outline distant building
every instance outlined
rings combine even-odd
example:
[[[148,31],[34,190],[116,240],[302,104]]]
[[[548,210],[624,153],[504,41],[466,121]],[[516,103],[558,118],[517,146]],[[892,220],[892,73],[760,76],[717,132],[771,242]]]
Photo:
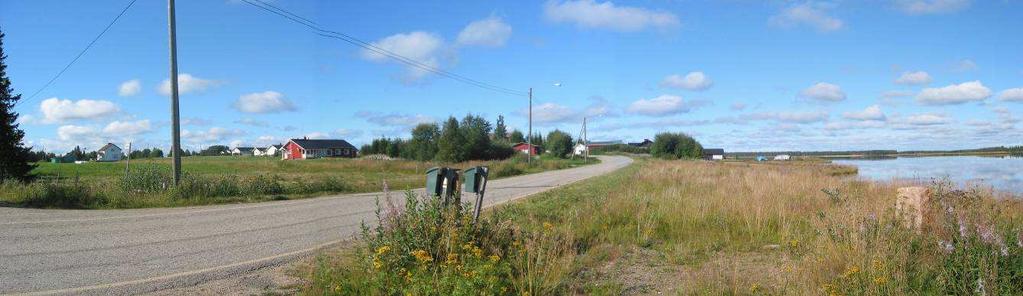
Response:
[[[339,139],[312,139],[305,138],[301,139],[292,139],[282,147],[282,159],[305,159],[327,157],[342,157],[353,158],[358,155],[358,149],[345,140]]]
[[[122,149],[112,143],[108,143],[97,151],[97,157],[96,161],[120,161],[123,156]]]
[[[232,155],[238,155],[251,156],[255,155],[255,148],[253,147],[236,147],[230,151]]]
[[[654,142],[648,139],[644,139],[644,141],[636,143],[628,143],[628,145],[636,147],[640,147],[649,148],[653,143]]]
[[[516,143],[512,148],[516,151],[526,154],[531,153],[528,151],[532,150],[532,155],[536,155],[540,154],[541,150],[541,147],[537,145],[532,145],[532,149],[529,148],[531,144],[525,143]]]
[[[707,148],[703,149],[703,157],[704,159],[715,160],[722,160],[725,158],[725,154],[723,149],[717,148]]]
[[[787,161],[791,159],[790,155],[784,154],[775,155],[773,159],[777,161]]]
[[[618,145],[623,145],[624,143],[619,140],[614,141],[592,141],[584,145],[581,143],[575,145],[573,149],[573,153],[577,155],[582,155],[589,150],[605,146]]]
[[[277,145],[271,145],[263,149],[262,155],[265,156],[275,156],[282,151],[283,145],[279,144],[275,144]]]
[[[768,160],[766,156],[761,155],[757,155],[759,156],[756,156],[755,160],[759,162],[766,161]]]

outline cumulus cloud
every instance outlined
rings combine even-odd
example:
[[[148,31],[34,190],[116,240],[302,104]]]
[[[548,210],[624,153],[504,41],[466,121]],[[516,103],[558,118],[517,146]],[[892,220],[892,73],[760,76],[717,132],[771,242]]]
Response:
[[[438,36],[431,33],[420,31],[396,34],[381,39],[372,43],[371,45],[410,59],[433,68],[440,68],[440,60],[438,56],[443,48],[444,41]],[[431,72],[420,68],[409,66],[407,68],[405,77],[406,81],[414,81],[424,77]],[[388,56],[365,48],[360,55],[365,59],[376,62],[386,62],[390,60]]]
[[[547,2],[544,6],[544,16],[550,21],[560,23],[572,23],[580,27],[606,29],[625,32],[644,30],[648,28],[667,29],[677,27],[680,23],[678,17],[669,12],[651,10],[637,7],[623,6],[616,5],[610,1],[599,3],[593,0],[563,1],[552,1]]]
[[[849,121],[833,122],[829,122],[823,127],[827,130],[835,131],[842,130],[860,129],[877,128],[881,128],[885,127],[886,123],[880,120],[865,120],[861,121]]]
[[[242,95],[232,106],[243,113],[278,113],[291,111],[295,111],[296,109],[292,102],[286,99],[283,94],[274,91],[259,92]]]
[[[846,99],[846,95],[840,86],[833,84],[824,82],[820,82],[800,92],[800,97],[813,100],[833,102],[842,101]]]
[[[312,132],[305,135],[303,136],[310,139],[327,139],[331,137],[328,133],[320,132]]]
[[[829,113],[822,111],[810,111],[806,112],[769,112],[755,113],[747,115],[746,118],[752,120],[772,120],[785,123],[793,123],[806,124],[826,121],[829,117]]]
[[[923,114],[918,114],[909,116],[905,119],[904,123],[912,125],[923,126],[940,125],[950,123],[952,120],[946,115],[940,114],[927,113]]]
[[[202,126],[206,126],[212,124],[212,121],[208,119],[193,117],[189,118],[185,118],[181,119],[181,125]]]
[[[971,0],[895,0],[895,6],[897,8],[905,13],[913,15],[936,14],[955,12],[968,8],[971,4]]]
[[[913,72],[904,72],[900,77],[895,80],[895,83],[905,85],[923,85],[931,83],[933,80],[931,76],[927,72],[921,71],[917,71]]]
[[[872,105],[861,111],[847,112],[843,113],[843,117],[847,119],[857,120],[862,121],[882,121],[886,120],[886,115],[882,111],[879,105]]]
[[[975,70],[979,68],[977,64],[973,61],[970,59],[964,59],[957,62],[953,65],[953,70],[959,72],[966,72]]]
[[[433,123],[437,121],[434,118],[426,115],[418,114],[410,115],[412,114],[390,113],[382,113],[370,111],[361,111],[356,113],[356,117],[364,118],[367,122],[386,127],[406,127],[410,128],[422,123]]]
[[[578,117],[578,112],[568,107],[554,103],[543,103],[533,107],[533,121],[537,123],[557,123],[573,121]]]
[[[237,129],[231,130],[219,127],[213,127],[206,131],[199,131],[183,130],[181,134],[181,138],[196,142],[214,142],[221,141],[229,137],[232,137],[245,135],[244,131]]]
[[[485,19],[472,22],[463,29],[457,37],[456,42],[461,45],[473,45],[493,47],[498,47],[503,46],[510,37],[512,33],[512,29],[510,25],[506,24],[500,17],[492,16]]]
[[[942,105],[959,104],[977,101],[982,101],[991,96],[991,91],[979,81],[972,81],[959,84],[954,84],[939,88],[925,88],[916,98],[916,102],[927,105]]]
[[[82,99],[77,101],[67,100],[62,100],[58,98],[50,98],[40,102],[40,110],[43,114],[43,121],[46,123],[56,123],[69,120],[84,119],[96,119],[112,115],[120,111],[119,107],[110,101]]]
[[[127,81],[120,84],[118,94],[123,97],[134,96],[140,93],[141,89],[141,83],[139,79],[135,79]]]
[[[202,79],[186,73],[178,74],[178,89],[179,95],[182,95],[192,93],[200,93],[217,86],[223,83],[215,80]],[[171,95],[171,84],[170,79],[163,80],[158,88],[159,93],[166,96]]]
[[[776,15],[769,18],[769,24],[773,26],[785,28],[791,28],[801,26],[809,26],[821,32],[828,32],[838,30],[844,27],[843,21],[828,14],[833,6],[819,3],[807,2],[792,5],[784,9]]]
[[[1023,102],[1023,88],[1013,88],[1011,89],[1007,89],[1000,92],[999,97],[1002,101],[1017,102]]]
[[[677,74],[670,75],[664,78],[660,84],[663,87],[682,89],[697,91],[702,91],[711,87],[713,83],[709,77],[702,72],[698,71],[687,73],[684,77]]]
[[[92,138],[96,137],[98,133],[94,128],[86,126],[70,125],[65,125],[58,127],[57,132],[58,140],[77,143],[94,140]]]
[[[103,129],[103,133],[110,135],[128,136],[141,134],[152,131],[150,120],[139,120],[137,121],[114,121],[110,123]]]
[[[684,101],[681,97],[672,95],[662,95],[657,97],[649,99],[642,99],[632,102],[627,108],[627,113],[650,116],[665,116],[688,112],[699,105],[698,103],[688,102]]]
[[[340,138],[353,138],[358,137],[364,134],[365,133],[361,130],[355,129],[339,128],[332,132],[332,136],[333,135]]]

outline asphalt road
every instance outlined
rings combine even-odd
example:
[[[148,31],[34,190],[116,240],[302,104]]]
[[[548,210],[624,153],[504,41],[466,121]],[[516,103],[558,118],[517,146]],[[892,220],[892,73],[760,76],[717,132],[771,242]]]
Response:
[[[368,193],[274,202],[181,208],[125,210],[52,210],[0,208],[0,294],[134,294],[193,285],[211,280],[235,276],[255,269],[283,263],[352,237],[359,231],[360,222],[374,222],[375,199],[383,193]],[[632,162],[628,157],[604,156],[600,164],[489,181],[485,205],[490,206],[619,169]],[[391,192],[395,202],[403,199],[402,192]]]

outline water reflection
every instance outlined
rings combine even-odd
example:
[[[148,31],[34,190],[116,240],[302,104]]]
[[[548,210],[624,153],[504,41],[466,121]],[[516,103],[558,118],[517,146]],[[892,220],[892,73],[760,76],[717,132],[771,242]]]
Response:
[[[859,175],[875,180],[910,179],[928,181],[935,178],[942,178],[946,177],[962,186],[983,184],[992,186],[995,190],[1023,194],[1023,157],[1009,156],[942,156],[938,157],[903,157],[883,159],[842,159],[833,161],[840,164],[854,165],[859,168]]]

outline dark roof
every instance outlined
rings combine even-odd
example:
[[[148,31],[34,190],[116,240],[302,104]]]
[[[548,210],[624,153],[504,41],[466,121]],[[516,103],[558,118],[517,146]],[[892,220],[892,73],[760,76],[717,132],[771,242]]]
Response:
[[[276,145],[271,145],[271,147],[273,147],[277,149],[283,148],[281,147],[284,145],[278,144],[274,144]],[[268,146],[267,148],[269,148]]]
[[[715,148],[704,148],[703,151],[704,155],[723,155],[725,154],[723,149]]]
[[[350,149],[357,150],[353,145],[348,142],[344,140],[338,139],[291,139],[291,141],[295,143],[301,147],[305,149],[325,149],[342,148],[346,148]]]
[[[238,149],[241,152],[250,152],[255,150],[255,148],[251,147],[237,147],[234,149]]]
[[[105,151],[108,149],[112,148],[116,148],[120,149],[120,147],[116,146],[117,145],[111,143],[107,143],[107,144],[100,148],[98,151]]]
[[[644,146],[648,146],[652,144],[654,142],[648,139],[644,139],[644,141],[643,142],[633,143],[628,143],[628,145],[635,146],[643,147]]]

